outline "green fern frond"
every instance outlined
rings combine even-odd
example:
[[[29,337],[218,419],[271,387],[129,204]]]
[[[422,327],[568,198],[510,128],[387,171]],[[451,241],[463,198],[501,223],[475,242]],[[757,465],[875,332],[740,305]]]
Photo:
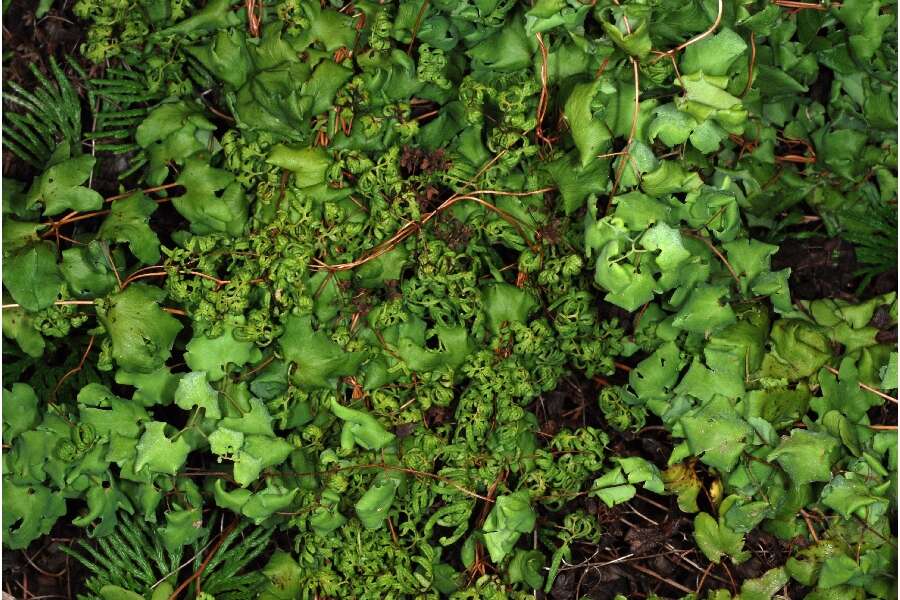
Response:
[[[857,291],[862,291],[874,277],[895,267],[897,263],[897,214],[894,206],[884,203],[875,201],[867,203],[865,207],[847,211],[840,215],[839,222],[842,237],[854,245],[856,258],[861,267],[855,274],[864,277]]]
[[[94,546],[83,539],[78,540],[77,547],[61,547],[62,551],[70,555],[93,574],[85,581],[85,587],[91,594],[83,598],[90,600],[102,598],[101,589],[105,586],[116,586],[141,594],[149,594],[157,583],[177,573],[183,554],[183,548],[171,553],[165,550],[156,532],[140,518],[121,516],[112,534],[97,538]]]
[[[257,528],[244,538],[239,538],[248,525],[243,521],[223,542],[218,551],[209,562],[204,573],[203,590],[219,598],[222,593],[239,594],[234,598],[243,597],[260,588],[266,581],[260,572],[253,572],[242,575],[237,574],[243,569],[267,548],[273,532],[272,528]]]
[[[4,91],[3,97],[6,102],[21,110],[7,114],[3,124],[4,143],[15,155],[36,168],[43,169],[56,147],[62,143],[67,143],[74,150],[79,143],[82,129],[80,101],[71,81],[63,72],[56,60],[51,56],[50,67],[53,82],[39,71],[35,65],[29,65],[38,83],[34,91],[29,91],[12,82],[7,83],[8,91]],[[75,65],[70,58],[69,63]]]
[[[120,179],[128,177],[146,164],[147,158],[142,148],[135,142],[134,135],[137,127],[147,116],[152,106],[163,99],[164,94],[157,92],[150,92],[144,73],[136,69],[108,68],[105,77],[87,80],[89,88],[96,98],[92,105],[94,123],[91,132],[86,134],[85,140],[91,141],[96,151],[117,155],[132,154],[129,158],[130,167],[118,175]]]
[[[93,544],[81,539],[75,546],[61,548],[85,567],[92,575],[84,582],[89,595],[79,596],[79,600],[102,600],[102,589],[107,586],[118,587],[150,598],[154,590],[163,580],[175,586],[203,567],[200,579],[201,589],[219,600],[240,600],[254,598],[265,583],[265,577],[259,572],[241,572],[268,547],[273,532],[273,528],[253,527],[248,533],[249,521],[242,521],[219,542],[210,529],[188,548],[193,556],[183,563],[184,548],[172,552],[166,549],[158,532],[139,517],[122,516],[111,535],[97,538]],[[216,550],[204,567],[204,562],[214,546]],[[186,599],[192,594],[195,586],[190,586]]]

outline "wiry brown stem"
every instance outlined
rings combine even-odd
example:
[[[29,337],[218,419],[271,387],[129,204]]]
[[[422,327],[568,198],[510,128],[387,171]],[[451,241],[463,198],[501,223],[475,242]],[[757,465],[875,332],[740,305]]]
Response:
[[[87,347],[82,356],[77,366],[66,372],[58,381],[51,394],[51,401],[55,401],[59,390],[62,385],[69,377],[82,370],[88,356],[93,346],[96,337],[91,334]]]
[[[717,29],[721,22],[724,11],[724,4],[723,0],[718,0],[716,17],[713,23],[708,29],[694,37],[670,50],[664,52],[656,56],[651,62],[651,64],[666,56],[671,56],[683,50],[691,45],[704,39],[713,33]]]
[[[756,35],[753,31],[750,36],[750,42],[751,52],[749,61],[747,82],[740,95],[742,99],[749,91],[752,85],[757,52],[755,40]]]
[[[726,267],[738,286],[740,288],[740,280],[738,275],[726,258],[710,240],[704,237],[687,230],[682,230],[683,233],[688,236],[703,242],[721,261]]]
[[[537,138],[551,147],[554,141],[543,133],[542,123],[546,113],[549,101],[549,88],[548,83],[549,79],[548,64],[548,52],[542,36],[540,32],[535,34],[537,39],[541,54],[541,69],[540,73],[541,83],[541,92],[537,109],[537,121],[535,131]]]
[[[392,250],[404,240],[430,221],[439,214],[461,201],[472,201],[497,214],[515,227],[524,238],[525,234],[521,223],[512,215],[477,196],[484,195],[528,196],[547,192],[555,188],[544,188],[529,192],[505,192],[494,190],[477,190],[467,194],[456,194],[444,202],[433,211],[424,215],[421,220],[407,223],[396,232],[393,236],[377,245],[361,258],[350,262],[330,265],[316,259],[310,268],[314,270],[344,271],[353,269],[379,257]]]
[[[810,10],[825,11],[829,9],[829,6],[821,4],[788,0],[773,0],[772,4],[787,8],[791,8],[799,10]],[[830,4],[830,8],[840,8],[842,4],[835,2]]]
[[[858,386],[862,389],[874,394],[886,400],[895,404],[898,404],[898,399],[884,393],[862,382],[858,382]],[[834,368],[829,366],[825,366],[826,370],[835,375],[839,375],[839,371]]]
[[[430,0],[423,0],[415,21],[413,29],[411,33],[411,39],[407,50],[407,54],[410,55],[412,51],[413,46],[426,11],[428,7]]]

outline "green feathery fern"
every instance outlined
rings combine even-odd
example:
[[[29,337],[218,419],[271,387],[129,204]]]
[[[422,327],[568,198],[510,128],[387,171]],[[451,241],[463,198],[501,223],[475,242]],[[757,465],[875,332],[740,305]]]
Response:
[[[874,277],[897,266],[897,214],[895,205],[879,202],[872,202],[865,209],[849,210],[841,215],[842,236],[854,245],[857,260],[862,267],[855,273],[864,277],[859,288],[864,289]]]
[[[188,586],[184,598],[193,598],[198,578],[202,592],[213,595],[219,600],[247,600],[256,596],[266,579],[260,572],[240,573],[244,568],[267,548],[273,529],[258,526],[248,533],[249,522],[241,521],[234,528],[214,536],[210,527],[190,548],[193,556],[183,561],[184,547],[168,549],[158,532],[141,518],[122,516],[111,535],[96,538],[92,544],[81,538],[71,547],[61,548],[80,563],[92,574],[85,582],[86,594],[78,594],[78,600],[107,600],[114,597],[125,599],[147,598],[152,600],[168,598],[179,585],[191,577],[193,584]],[[192,576],[202,569],[200,577]]]
[[[82,538],[77,541],[77,547],[62,547],[61,550],[74,558],[93,574],[84,583],[89,594],[77,596],[79,600],[96,600],[104,597],[102,590],[111,586],[121,588],[142,595],[149,594],[167,580],[171,584],[176,577],[182,562],[183,548],[170,551],[166,549],[157,533],[146,523],[138,518],[121,517],[112,535],[98,537],[93,545]]]
[[[118,175],[120,179],[127,177],[143,167],[148,160],[143,149],[135,142],[134,135],[136,128],[146,118],[153,103],[162,99],[161,93],[149,91],[143,72],[118,68],[108,68],[105,73],[105,78],[88,79],[94,122],[91,130],[84,139],[92,141],[96,150],[116,155],[130,154],[129,167]]]
[[[2,129],[6,147],[21,159],[38,169],[44,168],[57,147],[65,142],[75,152],[81,139],[81,104],[72,83],[64,73],[56,60],[51,56],[50,65],[52,81],[34,65],[29,66],[39,84],[30,92],[13,82],[6,82],[10,91],[4,91],[3,97],[6,102],[23,110],[19,112],[10,111],[6,114]],[[67,60],[76,71],[81,71],[73,60]]]
[[[217,551],[208,562],[201,577],[202,591],[215,596],[216,600],[247,600],[255,597],[267,579],[258,571],[240,573],[244,568],[267,548],[273,532],[272,528],[258,527],[244,535],[249,521],[243,520],[230,532],[226,534]],[[200,568],[205,557],[198,554],[194,560],[194,573]]]

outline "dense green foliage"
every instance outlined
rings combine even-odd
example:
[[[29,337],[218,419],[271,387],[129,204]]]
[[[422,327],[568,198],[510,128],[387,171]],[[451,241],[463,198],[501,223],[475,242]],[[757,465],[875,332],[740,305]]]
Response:
[[[20,111],[3,129],[8,149],[39,170],[32,182],[3,182],[4,311],[3,540],[9,548],[25,548],[64,518],[98,540],[85,595],[107,598],[161,597],[200,568],[204,593],[221,598],[528,598],[549,589],[576,542],[597,543],[604,534],[595,516],[571,501],[587,495],[613,507],[641,493],[677,496],[679,508],[693,519],[695,544],[710,561],[746,561],[745,535],[759,528],[782,540],[802,540],[784,566],[738,584],[741,599],[772,598],[792,579],[814,598],[896,598],[897,433],[871,421],[897,385],[895,348],[878,334],[897,325],[896,292],[858,300],[792,300],[787,269],[771,269],[778,247],[813,210],[826,229],[856,245],[863,284],[896,264],[897,61],[895,4],[878,0],[848,0],[832,8],[792,10],[764,0],[513,1],[271,2],[250,11],[222,2],[77,0],[73,12],[90,27],[78,60],[107,65],[99,78],[75,68],[83,99],[56,62],[32,93],[17,87],[5,97]],[[620,384],[600,388],[601,423],[542,430],[537,407],[566,377],[613,377],[621,360],[634,365]],[[666,463],[609,452],[610,434],[640,430],[651,420],[664,426],[676,444]],[[260,553],[273,528],[293,543],[266,553],[262,577],[242,574],[232,543]],[[119,156],[123,194],[105,199],[91,187],[99,156]],[[739,591],[710,591],[719,600]],[[195,564],[179,574],[182,556]]]

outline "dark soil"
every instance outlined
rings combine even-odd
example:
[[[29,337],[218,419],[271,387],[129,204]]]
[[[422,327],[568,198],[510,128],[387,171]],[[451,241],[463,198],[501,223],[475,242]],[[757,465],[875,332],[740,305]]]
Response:
[[[67,1],[62,9],[54,7],[38,21],[34,17],[35,2],[20,0],[13,0],[3,16],[3,42],[5,53],[10,59],[4,60],[3,71],[4,82],[14,82],[27,87],[35,80],[29,66],[33,64],[43,72],[47,72],[48,58],[51,54],[59,59],[63,54],[74,54],[83,36],[83,29],[76,23],[69,7],[72,3]]]
[[[70,525],[64,525],[59,521],[50,536],[35,541],[28,549],[21,551],[3,550],[2,561],[2,570],[3,590],[15,599],[39,597],[74,598],[80,589],[80,584],[87,576],[82,567],[61,551],[60,547],[84,535],[84,530]]]
[[[857,261],[853,245],[838,238],[811,237],[806,239],[788,238],[781,242],[779,250],[772,259],[772,270],[791,268],[789,284],[792,298],[796,300],[808,300],[822,298],[837,298],[855,300],[897,290],[897,267],[877,276],[863,289],[862,294],[858,294],[861,279],[858,273],[862,265]]]

